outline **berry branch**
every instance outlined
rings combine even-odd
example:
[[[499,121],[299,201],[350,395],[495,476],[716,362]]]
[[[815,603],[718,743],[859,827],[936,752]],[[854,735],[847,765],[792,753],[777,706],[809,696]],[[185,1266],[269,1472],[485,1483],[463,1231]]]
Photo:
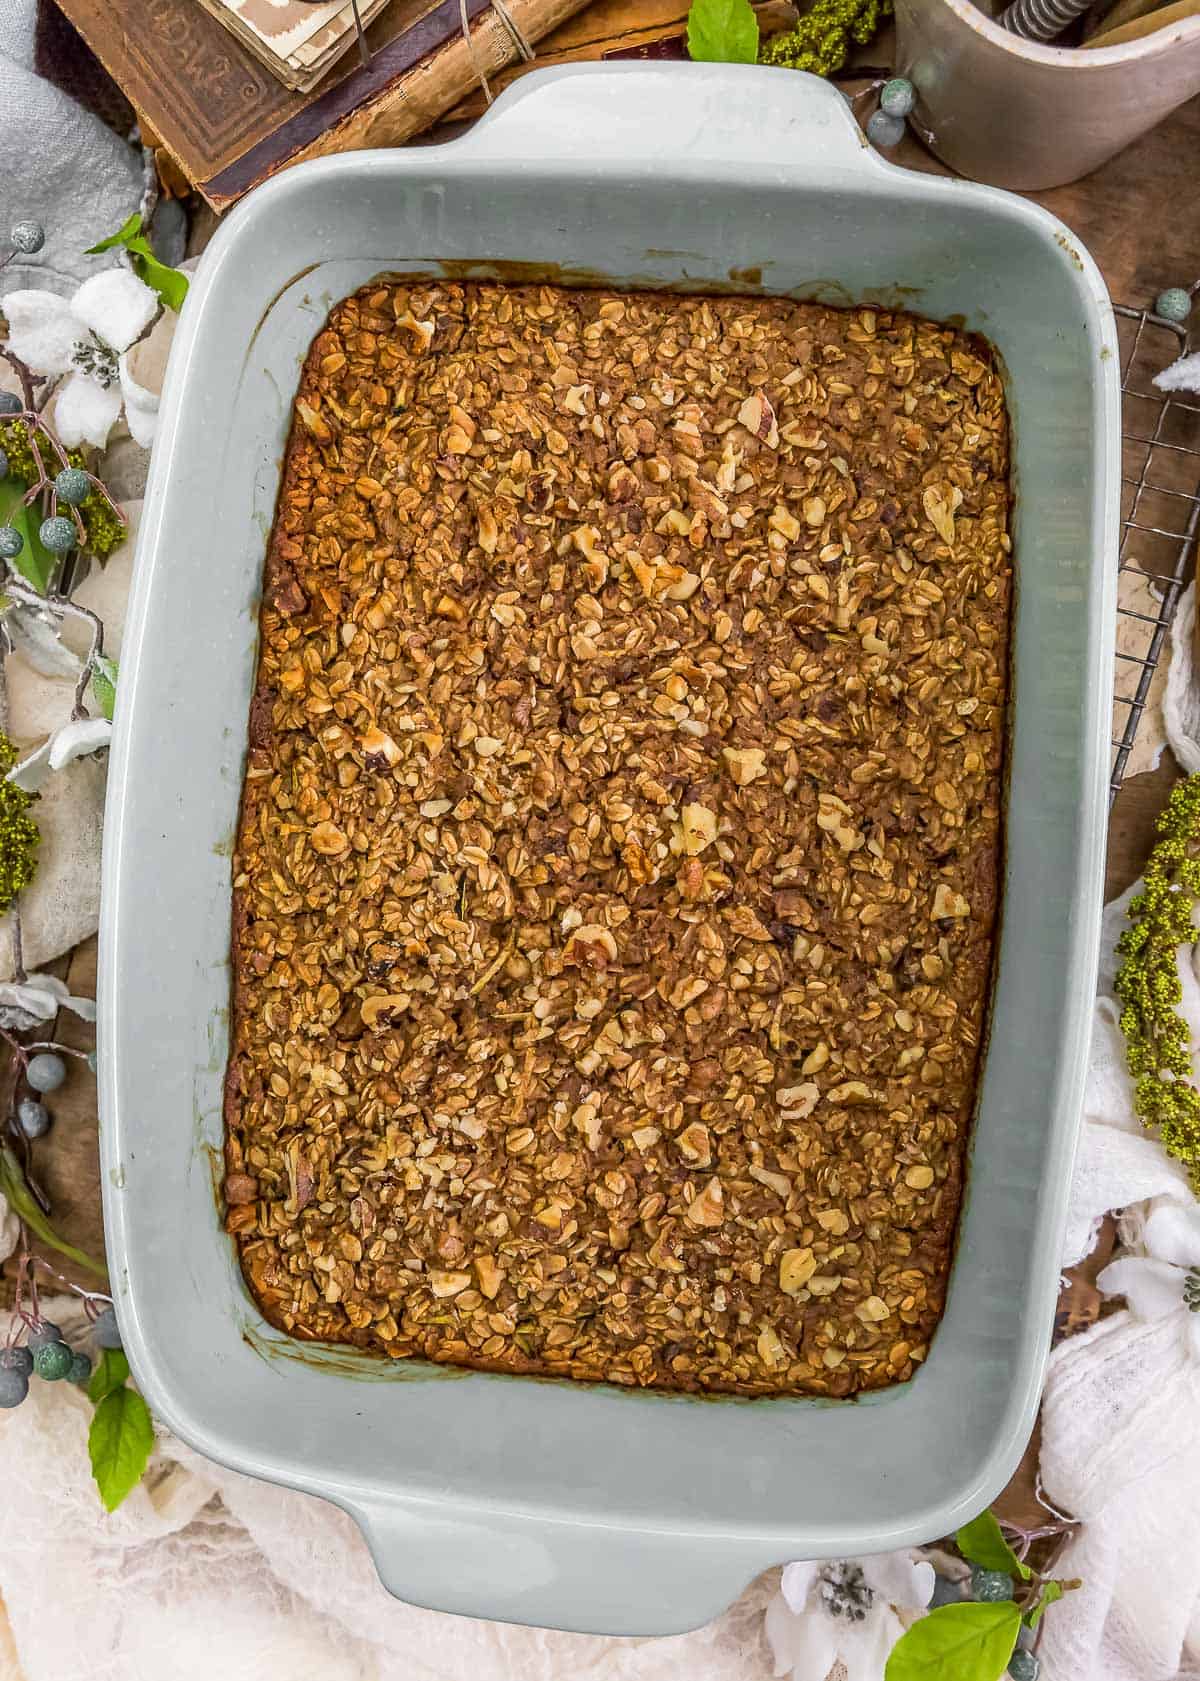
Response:
[[[97,493],[122,532],[128,527],[126,517],[99,477],[75,464],[27,392],[23,407],[6,410],[2,416],[6,425],[21,425],[34,471],[20,501],[25,508],[39,501],[44,518],[38,535],[45,549],[62,557],[77,547],[86,547],[91,537],[80,507]],[[24,538],[11,524],[0,528],[0,557],[14,561],[24,549]],[[42,452],[43,444],[53,451],[59,462],[58,470],[51,476]],[[7,474],[10,464],[8,455],[0,448],[0,479]],[[0,346],[0,355],[23,371],[25,367]],[[70,519],[60,513],[60,505],[68,508]]]

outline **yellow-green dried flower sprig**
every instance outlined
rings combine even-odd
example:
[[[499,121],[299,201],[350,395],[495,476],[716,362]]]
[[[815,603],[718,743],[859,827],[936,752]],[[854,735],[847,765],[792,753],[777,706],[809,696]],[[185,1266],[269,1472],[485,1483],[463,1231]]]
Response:
[[[7,910],[15,896],[32,882],[36,871],[36,853],[40,838],[39,827],[28,813],[35,797],[4,779],[18,760],[17,749],[5,733],[0,732],[0,911]]]
[[[801,17],[792,29],[773,36],[761,46],[759,57],[761,63],[798,69],[825,76],[843,68],[849,57],[852,44],[867,45],[893,10],[892,0],[816,0],[811,9]]]
[[[1156,1127],[1166,1151],[1187,1167],[1194,1187],[1200,1192],[1200,1096],[1192,1082],[1191,1034],[1188,1024],[1177,1012],[1183,994],[1177,966],[1178,950],[1195,944],[1199,935],[1192,916],[1200,895],[1200,773],[1177,783],[1156,823],[1159,836],[1145,869],[1143,891],[1129,903],[1129,923],[1116,948],[1123,961],[1115,979],[1115,993],[1121,1005],[1120,1025],[1126,1044],[1127,1067],[1134,1080],[1134,1110],[1147,1127]]]

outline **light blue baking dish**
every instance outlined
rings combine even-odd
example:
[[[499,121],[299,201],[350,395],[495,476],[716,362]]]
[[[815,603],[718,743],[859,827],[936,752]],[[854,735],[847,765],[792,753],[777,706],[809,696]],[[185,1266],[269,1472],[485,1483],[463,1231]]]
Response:
[[[990,1501],[1013,1471],[1034,1420],[1053,1314],[1064,1212],[1081,1099],[1098,941],[1115,591],[1119,415],[1115,328],[1101,276],[1069,232],[1036,206],[993,190],[897,170],[866,148],[840,94],[798,73],[741,67],[623,66],[548,71],[523,79],[466,138],[446,147],[352,154],[303,165],[258,190],[223,223],[194,281],[172,357],[142,524],[110,775],[101,935],[101,1130],[109,1262],[133,1371],[160,1419],[206,1455],[250,1473],[324,1495],[357,1517],[390,1589],[431,1608],[580,1630],[646,1634],[688,1629],[720,1611],[760,1568],[790,1558],[881,1550],[940,1536]],[[245,1292],[213,1199],[227,1033],[230,861],[254,661],[260,571],[299,364],[332,303],[380,271],[493,260],[652,285],[751,287],[832,301],[895,301],[986,333],[1003,355],[1015,428],[1017,599],[1003,931],[967,1197],[946,1315],[916,1380],[863,1402],[700,1400],[395,1364],[294,1344],[266,1325]]]

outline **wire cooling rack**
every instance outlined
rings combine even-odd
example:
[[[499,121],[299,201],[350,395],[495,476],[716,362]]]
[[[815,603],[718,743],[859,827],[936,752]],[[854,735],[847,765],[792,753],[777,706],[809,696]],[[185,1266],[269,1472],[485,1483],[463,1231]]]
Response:
[[[1117,304],[1123,402],[1122,524],[1119,557],[1117,643],[1109,800],[1115,797],[1132,764],[1140,724],[1165,676],[1159,665],[1179,599],[1193,572],[1200,529],[1200,400],[1156,390],[1152,377],[1179,356],[1186,340],[1183,329],[1148,312]]]

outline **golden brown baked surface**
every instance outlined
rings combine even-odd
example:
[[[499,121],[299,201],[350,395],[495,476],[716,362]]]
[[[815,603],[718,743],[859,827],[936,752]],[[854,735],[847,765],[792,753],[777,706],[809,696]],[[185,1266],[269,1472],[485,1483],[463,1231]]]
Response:
[[[270,1319],[297,1335],[476,1366],[685,1389],[846,1394],[911,1376],[943,1307],[984,1016],[997,897],[1000,783],[1010,587],[1006,413],[998,372],[979,340],[906,314],[757,300],[477,284],[379,282],[336,307],[305,363],[267,566],[261,657],[235,870],[233,1047],[226,1089],[228,1217],[252,1291]]]

